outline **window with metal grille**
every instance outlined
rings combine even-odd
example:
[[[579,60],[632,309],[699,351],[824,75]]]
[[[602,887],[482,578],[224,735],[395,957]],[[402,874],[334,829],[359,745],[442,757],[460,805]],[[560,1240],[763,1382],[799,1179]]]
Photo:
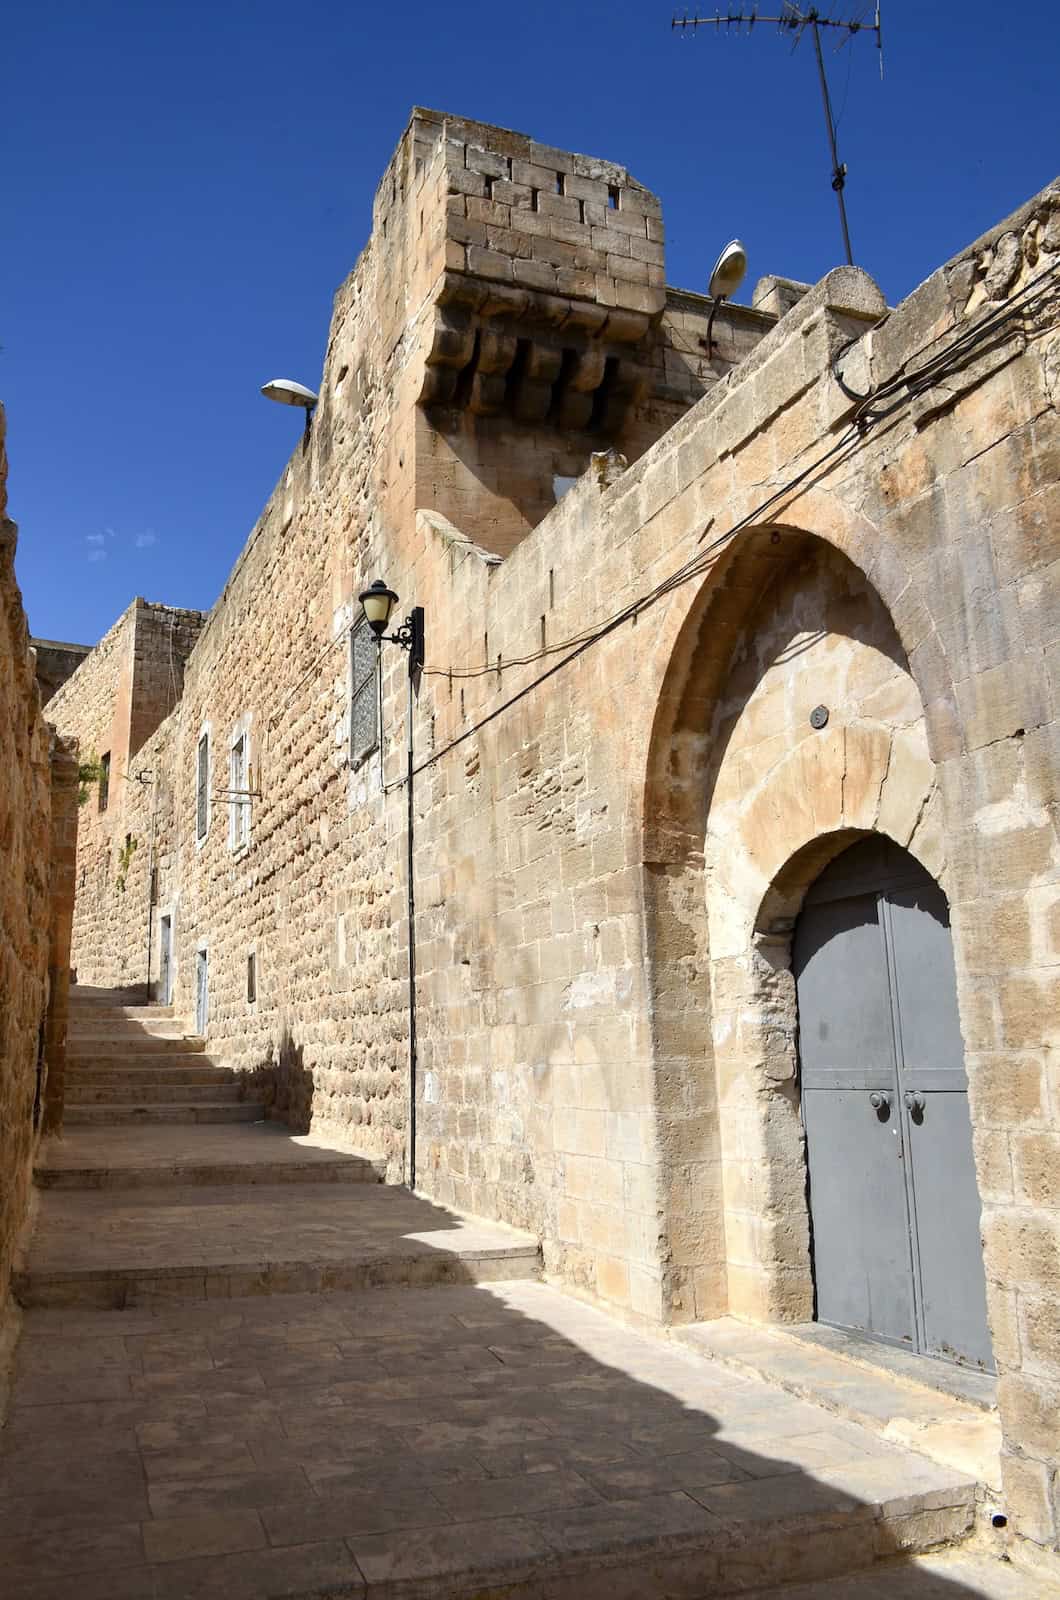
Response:
[[[111,761],[110,753],[106,753],[100,758],[98,788],[98,812],[103,812],[107,810],[109,799],[109,785]]]
[[[351,669],[350,730],[350,763],[355,766],[362,762],[377,746],[379,733],[379,646],[365,619],[361,618],[351,631],[350,642]]]
[[[196,821],[196,838],[201,841],[206,837],[209,820],[209,733],[203,733],[198,741],[197,756]]]
[[[230,747],[229,808],[229,844],[232,849],[239,849],[249,841],[250,807],[247,753],[247,737],[245,732],[237,736]]]

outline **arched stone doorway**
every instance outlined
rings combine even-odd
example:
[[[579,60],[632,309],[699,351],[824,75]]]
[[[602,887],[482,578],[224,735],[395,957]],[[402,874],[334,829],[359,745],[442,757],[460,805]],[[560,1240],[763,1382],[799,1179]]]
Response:
[[[792,959],[798,1007],[799,1085],[805,1133],[816,1317],[820,1321],[924,1354],[986,1368],[992,1365],[979,1227],[980,1217],[947,900],[937,882],[913,856],[883,835],[869,835],[840,853],[810,885],[794,931]]]
[[[792,932],[809,886],[830,860],[867,833],[886,834],[946,882],[945,831],[928,714],[889,611],[864,573],[835,547],[802,531],[772,527],[752,532],[691,611],[673,652],[653,732],[646,787],[644,898],[660,1165],[660,1229],[664,1242],[663,1291],[666,1314],[675,1321],[732,1314],[769,1322],[805,1322],[814,1315],[805,1153],[798,1085]]]

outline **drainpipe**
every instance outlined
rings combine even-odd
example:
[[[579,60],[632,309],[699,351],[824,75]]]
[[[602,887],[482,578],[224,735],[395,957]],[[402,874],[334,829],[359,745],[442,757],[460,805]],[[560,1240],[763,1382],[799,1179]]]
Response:
[[[414,1191],[416,1184],[416,1096],[417,1074],[416,995],[416,949],[414,871],[414,806],[413,793],[414,771],[413,717],[414,709],[414,680],[417,668],[413,653],[409,656],[406,731],[407,777],[407,901],[408,931],[409,1037],[409,1127],[408,1150],[408,1188]]]

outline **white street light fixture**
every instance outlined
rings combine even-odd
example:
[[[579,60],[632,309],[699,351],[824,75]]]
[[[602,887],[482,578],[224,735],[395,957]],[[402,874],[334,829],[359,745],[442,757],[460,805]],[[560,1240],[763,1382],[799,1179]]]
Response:
[[[289,406],[300,407],[305,410],[305,424],[303,436],[303,452],[307,450],[312,418],[319,398],[318,394],[306,387],[292,380],[278,378],[271,380],[260,388],[262,395],[275,402]]]
[[[747,259],[745,247],[739,239],[733,239],[722,250],[711,273],[708,290],[712,303],[707,329],[706,340],[708,360],[712,352],[712,329],[715,315],[720,304],[734,294],[742,282],[747,270]]]
[[[261,393],[267,398],[278,403],[312,409],[318,402],[318,394],[293,380],[275,379],[261,386]]]

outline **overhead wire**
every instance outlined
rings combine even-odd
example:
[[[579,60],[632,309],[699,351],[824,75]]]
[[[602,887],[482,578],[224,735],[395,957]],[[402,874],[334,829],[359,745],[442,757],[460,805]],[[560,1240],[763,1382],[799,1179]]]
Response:
[[[1017,306],[1034,289],[1056,273],[1057,268],[1049,268],[1032,280],[1009,301],[984,318],[935,357],[910,373],[903,369],[865,396],[861,396],[851,424],[854,428],[871,419],[871,408],[901,388],[921,387],[936,375],[940,362],[978,342],[1003,322],[1010,319]],[[685,581],[685,568],[689,568],[688,576],[693,576],[709,552],[735,535],[746,522],[736,525],[694,556],[659,586],[627,604],[618,612],[581,632],[518,657],[505,657],[503,671],[528,665],[574,648],[597,633],[625,620],[666,592],[673,583]],[[424,668],[424,675],[462,681],[494,675],[499,671],[496,662],[486,662],[480,667]],[[780,487],[750,515],[756,519],[801,480],[801,476]],[[818,458],[806,471],[814,471],[850,441],[845,435],[827,454]],[[930,347],[930,340],[912,353],[911,360]]]
[[[747,527],[759,522],[781,501],[830,464],[835,456],[863,442],[869,428],[885,414],[874,411],[881,399],[887,399],[904,388],[911,394],[931,386],[940,373],[1016,314],[1025,310],[1032,292],[1043,292],[1047,280],[1056,276],[1060,268],[1051,265],[1020,290],[918,368],[909,373],[907,363],[936,341],[925,341],[890,379],[865,395],[858,404],[847,428],[831,448],[778,488],[750,512],[652,588],[588,631],[526,656],[504,661],[504,670],[526,665],[565,650],[567,654],[413,768],[412,777],[424,772],[506,712],[597,643],[662,598],[712,566],[722,548]],[[434,669],[431,675],[465,679],[498,673],[496,663],[477,669]],[[386,786],[385,793],[404,786],[404,777]]]

